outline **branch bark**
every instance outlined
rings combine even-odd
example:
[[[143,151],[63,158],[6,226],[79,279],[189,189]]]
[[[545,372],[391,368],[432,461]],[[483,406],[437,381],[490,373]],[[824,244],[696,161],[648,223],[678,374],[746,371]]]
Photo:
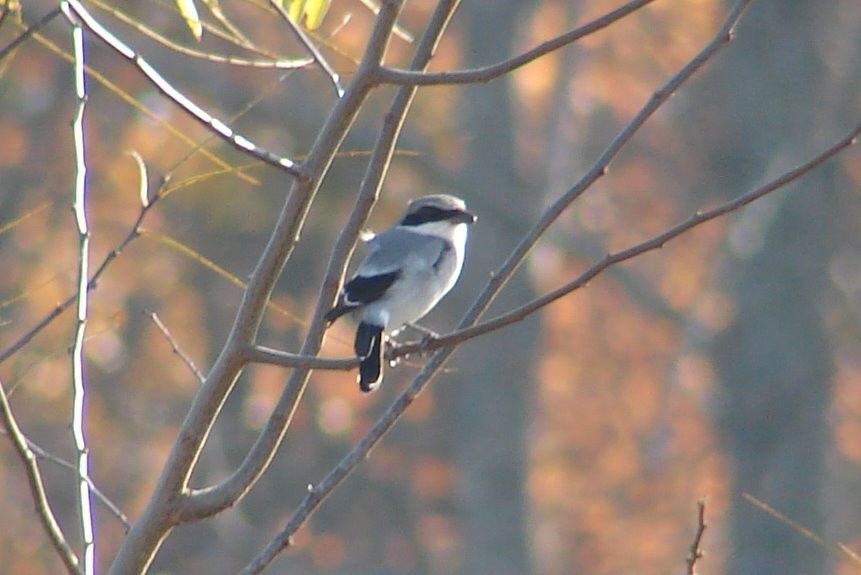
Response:
[[[12,441],[15,451],[24,467],[29,486],[35,505],[36,514],[57,554],[70,575],[82,575],[78,559],[61,530],[48,501],[35,455],[32,450],[28,447],[27,442],[16,421],[7,398],[2,382],[0,382],[0,418]]]
[[[387,67],[381,67],[376,74],[378,81],[382,83],[410,86],[455,85],[485,83],[499,78],[544,56],[567,46],[584,37],[599,31],[654,1],[655,0],[632,0],[626,4],[582,26],[553,38],[530,50],[512,58],[484,67],[468,70],[433,73],[411,70],[403,70]]]

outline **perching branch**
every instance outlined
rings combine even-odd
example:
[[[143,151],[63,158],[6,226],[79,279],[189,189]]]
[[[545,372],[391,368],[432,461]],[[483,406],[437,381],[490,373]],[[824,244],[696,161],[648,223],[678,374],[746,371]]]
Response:
[[[47,498],[42,481],[40,471],[34,453],[28,446],[25,437],[18,426],[11,409],[4,387],[0,381],[0,418],[12,441],[16,453],[24,466],[28,483],[35,505],[35,511],[56,552],[70,575],[81,575],[79,561],[74,552],[66,540],[56,520]]]
[[[250,348],[246,353],[248,363],[257,363],[273,365],[288,368],[348,371],[356,368],[360,362],[357,357],[341,359],[306,356],[272,349],[257,345]]]
[[[570,282],[518,308],[483,323],[462,329],[442,337],[418,344],[408,344],[396,347],[390,359],[434,349],[453,347],[463,342],[520,321],[555,301],[582,287],[610,267],[660,248],[668,242],[698,226],[739,209],[794,182],[854,144],[861,133],[861,122],[850,131],[823,151],[808,160],[766,183],[736,198],[711,209],[697,212],[689,218],[651,238],[631,247],[608,255]]]
[[[415,88],[403,88],[398,91],[386,116],[387,120],[375,146],[358,200],[368,208],[361,214],[355,213],[337,242],[318,301],[311,328],[298,355],[309,356],[318,353],[325,331],[322,316],[333,300],[347,260],[361,228],[376,197],[414,93]],[[293,373],[257,440],[237,470],[219,485],[191,492],[185,517],[198,518],[214,514],[243,497],[269,464],[285,434],[308,381],[309,371],[297,369]],[[458,2],[442,2],[437,8],[416,51],[413,61],[416,67],[426,66]],[[352,82],[368,81],[373,70],[380,65],[381,53],[371,61],[364,60]],[[378,24],[383,16],[386,43],[391,34],[397,15],[387,3],[378,14]]]
[[[383,67],[377,71],[376,78],[381,83],[418,86],[472,84],[492,81],[532,62],[537,59],[571,44],[582,38],[605,28],[626,16],[653,2],[655,0],[632,0],[626,4],[582,26],[551,39],[528,51],[499,63],[471,70],[431,73],[412,70],[405,70]]]
[[[650,100],[637,116],[623,129],[594,166],[578,183],[549,207],[533,228],[521,241],[473,305],[459,325],[461,330],[474,324],[550,225],[565,209],[605,172],[609,163],[624,145],[643,124],[671,95],[681,85],[732,37],[731,33],[751,0],[740,0],[730,12],[723,26],[706,48],[697,55],[659,91]],[[320,483],[310,488],[308,493],[282,529],[243,571],[243,575],[258,573],[284,549],[290,545],[294,534],[332,492],[356,467],[391,428],[457,347],[439,348],[408,386],[362,438],[326,476]]]

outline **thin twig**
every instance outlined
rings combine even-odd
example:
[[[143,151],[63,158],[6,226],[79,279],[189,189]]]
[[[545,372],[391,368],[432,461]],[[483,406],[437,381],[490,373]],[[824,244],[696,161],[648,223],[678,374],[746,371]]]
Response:
[[[344,90],[340,83],[340,78],[317,47],[304,32],[299,24],[295,23],[289,16],[287,12],[278,0],[269,0],[270,5],[287,24],[299,41],[312,56],[333,86],[337,97],[340,98],[344,95]]]
[[[98,282],[114,260],[127,248],[129,244],[139,236],[141,225],[147,214],[162,196],[164,190],[163,185],[157,194],[148,200],[148,204],[143,206],[126,237],[112,250],[106,255],[88,282],[87,289],[92,290],[97,286]],[[73,294],[58,304],[40,321],[0,353],[0,363],[2,363],[29,343],[37,335],[77,301],[77,294]]]
[[[0,382],[0,417],[12,441],[15,451],[24,467],[29,486],[36,508],[36,514],[40,521],[54,548],[70,575],[81,575],[79,561],[71,547],[66,540],[56,520],[47,498],[37,461],[14,417],[2,382]]]
[[[27,447],[31,450],[36,457],[43,459],[73,472],[77,472],[77,468],[75,464],[59,457],[46,450],[22,434]],[[117,518],[127,530],[131,525],[127,517],[114,502],[109,499],[98,487],[91,478],[88,477],[91,491],[107,510]],[[0,434],[11,436],[11,434],[4,428]]]
[[[301,182],[307,180],[307,176],[293,160],[278,156],[263,148],[236,132],[221,120],[212,116],[168,82],[153,66],[98,22],[86,9],[79,0],[65,0],[68,5],[84,26],[105,44],[131,63],[164,95],[179,106],[202,125],[238,150],[286,172]]]
[[[17,47],[40,29],[47,24],[61,13],[60,7],[58,6],[46,14],[35,23],[28,27],[18,36],[6,46],[0,50],[0,62],[4,59]],[[8,7],[2,14],[3,20],[9,12]]]
[[[689,549],[689,553],[686,559],[686,575],[696,575],[696,566],[699,559],[703,557],[702,541],[707,525],[705,521],[705,501],[700,499],[697,503],[697,528]]]
[[[741,496],[748,502],[792,529],[803,537],[813,542],[823,549],[828,551],[839,557],[848,561],[857,567],[861,567],[861,557],[855,552],[842,543],[833,544],[826,541],[821,537],[809,529],[797,522],[787,517],[778,510],[750,494],[745,492]]]
[[[74,59],[74,74],[76,110],[72,124],[75,159],[75,177],[72,207],[79,238],[76,318],[74,338],[72,349],[72,380],[73,386],[71,424],[72,439],[76,454],[78,510],[83,549],[82,558],[82,570],[85,575],[93,575],[95,558],[94,521],[89,476],[89,450],[86,438],[86,388],[84,372],[84,346],[86,325],[88,317],[88,290],[90,233],[87,216],[87,187],[86,174],[87,170],[83,123],[87,94],[84,66],[85,62],[84,39],[83,31],[76,18],[67,11],[68,5],[62,1],[61,6],[71,25]]]
[[[109,5],[98,0],[94,0],[92,4],[107,12],[122,22],[132,27],[142,34],[169,49],[190,57],[202,59],[216,63],[222,63],[235,66],[268,69],[280,69],[289,70],[303,68],[314,62],[313,58],[291,59],[283,59],[270,54],[264,54],[265,59],[251,59],[227,56],[200,51],[177,43],[142,23],[137,19],[131,17],[114,6]],[[247,46],[243,45],[247,49],[251,49]]]
[[[177,342],[164,324],[155,312],[148,312],[147,314],[159,330],[165,337],[171,346],[173,353],[176,354],[189,369],[199,382],[203,382],[205,378],[204,374],[199,370],[194,362],[179,346]]]
[[[213,15],[232,36],[232,40],[241,46],[247,49],[254,49],[254,45],[250,40],[239,28],[239,27],[230,20],[223,11],[218,0],[202,0]]]
[[[468,84],[489,82],[532,62],[537,59],[571,44],[584,37],[607,27],[626,16],[653,2],[655,0],[632,0],[626,4],[582,26],[551,39],[528,51],[509,59],[492,65],[469,70],[432,73],[383,67],[378,70],[376,76],[381,83],[418,86]]]

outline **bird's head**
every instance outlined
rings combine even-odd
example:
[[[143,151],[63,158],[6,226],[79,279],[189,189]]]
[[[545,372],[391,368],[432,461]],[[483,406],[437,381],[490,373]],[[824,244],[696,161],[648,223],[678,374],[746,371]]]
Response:
[[[425,196],[414,200],[409,203],[406,211],[398,226],[420,233],[448,237],[460,230],[465,231],[465,224],[472,224],[477,220],[476,216],[467,210],[464,201],[452,195],[439,194]]]

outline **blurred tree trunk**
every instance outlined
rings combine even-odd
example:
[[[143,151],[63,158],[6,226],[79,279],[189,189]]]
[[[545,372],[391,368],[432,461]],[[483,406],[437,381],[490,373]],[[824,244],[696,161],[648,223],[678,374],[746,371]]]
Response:
[[[467,344],[460,354],[457,389],[453,396],[457,418],[455,455],[460,473],[459,506],[463,516],[465,554],[463,572],[472,575],[524,575],[531,572],[527,542],[525,477],[527,420],[535,385],[536,346],[539,321],[530,320]],[[475,286],[485,285],[489,272],[497,269],[530,223],[538,204],[538,189],[528,190],[519,183],[515,170],[514,118],[512,113],[510,81],[507,77],[485,86],[469,87],[462,92],[464,132],[470,135],[463,172],[459,176],[459,189],[481,218],[471,241],[464,284]],[[462,6],[467,27],[464,67],[472,67],[495,62],[512,53],[518,16],[530,8],[533,3],[516,0],[468,2]],[[512,279],[492,310],[504,309],[529,300],[535,294],[527,276],[521,273]],[[467,296],[471,302],[476,293]]]
[[[714,340],[713,356],[723,398],[719,413],[719,430],[732,462],[734,475],[728,536],[733,548],[727,558],[727,573],[779,573],[784,575],[828,572],[827,553],[775,519],[741,499],[741,493],[750,493],[816,533],[825,535],[822,498],[829,433],[827,418],[833,369],[823,314],[823,297],[829,290],[828,264],[834,248],[833,223],[837,214],[833,168],[817,170],[790,189],[736,216],[717,280],[736,304],[731,324]],[[742,25],[736,41],[715,65],[715,72],[695,99],[700,122],[688,122],[689,140],[706,152],[702,159],[704,187],[736,195],[802,158],[824,140],[815,136],[840,132],[836,125],[820,125],[822,105],[830,100],[828,76],[817,47],[817,22],[831,9],[823,3],[755,3]]]

